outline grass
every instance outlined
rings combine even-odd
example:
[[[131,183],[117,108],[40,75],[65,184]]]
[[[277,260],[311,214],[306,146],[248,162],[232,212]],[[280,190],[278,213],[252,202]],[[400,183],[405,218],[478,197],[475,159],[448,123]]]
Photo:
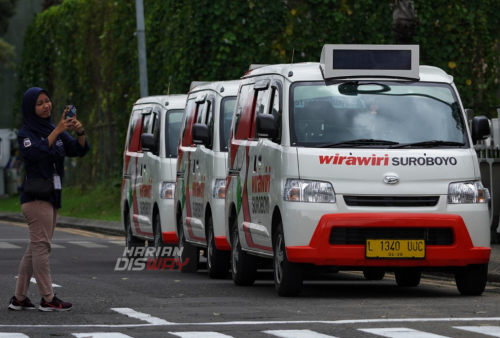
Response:
[[[100,186],[95,188],[88,188],[84,190],[80,188],[64,188],[62,195],[62,207],[59,211],[59,216],[68,216],[72,217],[110,221],[120,221],[120,187],[106,186]],[[4,199],[0,199],[0,212],[21,212],[20,199],[20,195],[14,195]]]

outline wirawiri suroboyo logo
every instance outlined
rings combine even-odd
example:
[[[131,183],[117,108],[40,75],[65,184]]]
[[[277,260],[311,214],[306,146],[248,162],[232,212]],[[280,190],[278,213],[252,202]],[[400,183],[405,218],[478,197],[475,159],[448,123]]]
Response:
[[[427,166],[456,165],[458,160],[454,157],[391,157],[387,154],[380,156],[374,155],[366,157],[348,156],[342,156],[338,153],[333,156],[327,156],[319,155],[319,162],[321,164],[355,166],[389,166],[390,163],[393,166]]]

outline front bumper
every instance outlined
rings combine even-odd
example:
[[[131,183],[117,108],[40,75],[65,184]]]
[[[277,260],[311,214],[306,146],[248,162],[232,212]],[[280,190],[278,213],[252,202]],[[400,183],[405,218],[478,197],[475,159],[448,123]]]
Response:
[[[321,266],[368,267],[452,267],[488,263],[490,257],[491,247],[474,247],[465,224],[461,216],[457,215],[443,214],[407,213],[344,213],[342,214],[325,214],[320,220],[308,246],[286,246],[287,255],[289,262],[310,263]],[[426,245],[426,259],[374,259],[365,257],[365,245],[333,245],[329,243],[330,234],[333,227],[399,227],[452,228],[454,240],[452,245]]]

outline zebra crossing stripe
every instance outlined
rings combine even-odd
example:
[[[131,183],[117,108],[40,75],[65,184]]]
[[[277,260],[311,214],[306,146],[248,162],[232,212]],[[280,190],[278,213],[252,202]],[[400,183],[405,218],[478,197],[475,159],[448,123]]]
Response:
[[[272,330],[262,331],[262,332],[282,338],[336,338],[336,337],[319,333],[309,330],[305,329],[303,330]]]
[[[72,241],[74,242],[69,242],[69,243],[81,246],[88,248],[106,248],[107,246],[92,242],[84,241]]]
[[[21,333],[4,333],[0,332],[0,338],[28,338],[30,337],[26,335]]]
[[[30,280],[31,283],[37,284],[36,280],[33,276]],[[61,286],[56,284],[52,284],[52,287],[61,287]],[[16,280],[18,277],[19,276],[15,276]]]
[[[481,334],[488,335],[494,337],[500,337],[500,326],[455,326],[457,327],[453,327],[453,328],[467,331]]]
[[[126,245],[125,244],[125,241],[123,240],[118,240],[116,241],[108,241],[109,243],[116,244],[122,246]]]
[[[52,243],[51,244],[51,248],[55,249],[64,248],[66,247],[58,244]]]
[[[23,247],[15,245],[7,242],[0,242],[0,249],[20,249]]]
[[[434,334],[415,330],[407,328],[375,328],[371,329],[357,329],[364,332],[370,333],[381,336],[391,338],[450,338],[448,337]]]
[[[126,335],[122,333],[116,332],[96,332],[94,333],[72,333],[72,335],[78,338],[131,338],[131,336]]]
[[[139,319],[147,322],[151,324],[160,325],[168,325],[175,324],[156,317],[152,317],[151,315],[135,311],[135,310],[128,308],[112,308],[110,309],[114,311],[125,315],[129,317]]]
[[[232,336],[226,335],[221,333],[208,331],[210,332],[167,332],[170,334],[183,338],[233,338]]]

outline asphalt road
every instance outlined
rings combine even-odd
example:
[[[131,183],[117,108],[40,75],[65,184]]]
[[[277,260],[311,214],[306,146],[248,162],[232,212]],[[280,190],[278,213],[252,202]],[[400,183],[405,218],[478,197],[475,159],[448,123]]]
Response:
[[[392,275],[387,275],[383,281],[366,281],[360,273],[309,274],[299,298],[280,298],[275,294],[271,271],[260,271],[257,283],[251,287],[236,287],[228,275],[227,280],[210,280],[204,270],[189,274],[168,270],[115,271],[118,259],[123,257],[123,238],[106,236],[78,230],[57,229],[53,241],[54,247],[51,254],[51,269],[55,292],[62,300],[72,302],[75,307],[69,312],[7,311],[8,302],[15,289],[17,270],[27,244],[28,230],[25,224],[0,222],[0,298],[5,308],[0,310],[0,337],[47,337],[51,336],[86,337],[241,337],[366,338],[385,337],[404,338],[473,337],[500,337],[500,285],[488,285],[485,293],[479,297],[463,297],[457,291],[453,279],[425,278],[417,288],[401,288],[397,286]],[[36,305],[41,300],[33,282],[28,295]]]

